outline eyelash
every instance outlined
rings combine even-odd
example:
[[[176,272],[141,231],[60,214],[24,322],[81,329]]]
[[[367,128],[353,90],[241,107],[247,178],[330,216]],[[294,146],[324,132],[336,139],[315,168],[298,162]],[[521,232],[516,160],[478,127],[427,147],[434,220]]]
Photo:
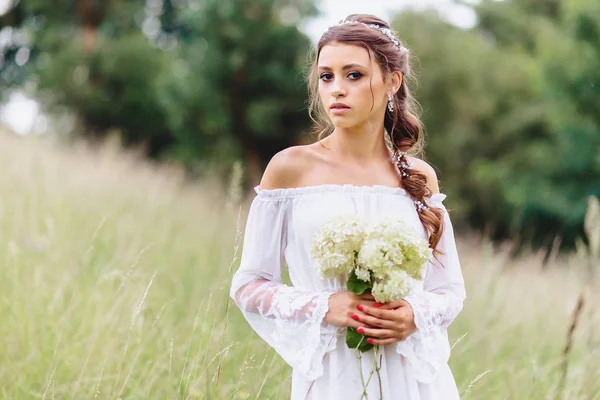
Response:
[[[354,71],[356,72],[350,72],[348,75],[348,76],[353,75],[357,75],[357,77],[350,80],[356,80],[360,79],[363,75],[362,73],[358,72]],[[333,75],[330,73],[325,73],[321,75],[319,79],[325,81],[324,77]]]

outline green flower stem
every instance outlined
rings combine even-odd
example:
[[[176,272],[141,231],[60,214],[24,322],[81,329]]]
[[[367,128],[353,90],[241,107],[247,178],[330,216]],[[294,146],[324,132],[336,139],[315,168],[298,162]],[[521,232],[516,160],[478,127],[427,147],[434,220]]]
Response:
[[[362,369],[362,355],[360,351],[357,351],[357,358],[359,362],[359,369],[361,381],[361,383],[363,387],[363,392],[360,398],[361,400],[364,399],[368,400],[367,386],[366,386]]]
[[[367,388],[375,372],[377,361],[376,363],[376,358],[374,358],[373,363],[373,365],[370,374],[366,383],[367,384],[363,384],[363,396],[367,396]],[[361,374],[362,372],[362,363],[361,365]]]
[[[381,357],[382,357],[379,353],[379,347],[377,344],[374,348],[374,360],[376,365],[375,368],[377,374],[379,386],[380,399],[378,400],[383,400],[382,387],[382,382],[380,373],[381,367]]]

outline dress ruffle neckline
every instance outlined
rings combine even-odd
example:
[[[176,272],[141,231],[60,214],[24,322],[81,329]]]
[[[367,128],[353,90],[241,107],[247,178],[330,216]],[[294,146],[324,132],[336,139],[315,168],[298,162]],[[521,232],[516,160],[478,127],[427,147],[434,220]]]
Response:
[[[258,186],[253,187],[259,197],[274,198],[290,198],[316,194],[329,193],[362,194],[380,194],[401,195],[406,197],[410,197],[408,193],[404,188],[381,185],[376,185],[370,186],[364,185],[342,184],[324,184],[320,185],[306,186],[300,187],[268,189],[262,189]],[[442,193],[435,193],[427,201],[436,202],[442,202],[447,196]]]

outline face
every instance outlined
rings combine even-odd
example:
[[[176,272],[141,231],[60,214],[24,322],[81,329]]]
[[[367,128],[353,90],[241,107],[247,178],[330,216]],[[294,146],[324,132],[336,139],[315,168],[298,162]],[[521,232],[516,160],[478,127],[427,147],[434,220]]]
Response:
[[[326,111],[334,126],[342,128],[348,128],[357,126],[370,122],[377,122],[383,119],[388,99],[388,91],[392,89],[395,94],[394,81],[385,83],[380,66],[372,59],[370,59],[368,51],[363,47],[337,42],[332,42],[321,49],[318,61],[319,87],[319,96]]]

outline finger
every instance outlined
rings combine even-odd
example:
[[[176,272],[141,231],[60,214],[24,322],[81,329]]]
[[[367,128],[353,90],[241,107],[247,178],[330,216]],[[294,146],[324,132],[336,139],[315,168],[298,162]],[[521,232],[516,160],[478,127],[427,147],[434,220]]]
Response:
[[[357,329],[363,327],[372,328],[376,328],[373,326],[368,324],[368,323],[360,321],[360,317],[356,314],[353,314],[346,322],[346,327],[349,327]]]
[[[373,307],[363,306],[363,312],[374,316],[379,319],[390,321],[396,324],[406,324],[408,319],[412,318],[411,312],[410,314],[405,307],[401,307],[397,309],[393,309],[389,310]]]
[[[353,319],[367,325],[374,327],[380,328],[393,329],[394,323],[393,321],[385,320],[370,316],[366,314],[357,312],[352,316],[352,320]]]
[[[375,302],[375,298],[369,293],[365,293],[359,296],[359,298],[363,300],[367,300],[370,301]]]
[[[386,329],[381,329],[373,328],[362,326],[357,329],[357,332],[365,335],[370,337],[374,337],[379,339],[392,338],[398,335],[397,333],[392,330]]]
[[[347,327],[357,329],[358,329],[365,326],[364,325],[362,322],[356,320],[350,319],[349,319],[346,325]]]
[[[398,342],[402,340],[397,338],[376,339],[369,339],[371,338],[367,339],[367,342],[374,345],[384,345],[393,344]]]
[[[369,300],[359,299],[359,301],[357,305],[359,305],[359,304],[364,306],[365,305],[367,306],[376,308],[375,306],[376,302],[374,301]]]
[[[387,310],[379,308],[365,304],[358,304],[357,309],[368,315],[375,317],[379,319],[388,320],[394,320],[394,310]]]
[[[397,299],[399,300],[394,300],[387,303],[375,303],[373,306],[376,308],[384,309],[388,310],[395,309],[406,306],[410,306],[410,305],[407,301],[402,299]]]

